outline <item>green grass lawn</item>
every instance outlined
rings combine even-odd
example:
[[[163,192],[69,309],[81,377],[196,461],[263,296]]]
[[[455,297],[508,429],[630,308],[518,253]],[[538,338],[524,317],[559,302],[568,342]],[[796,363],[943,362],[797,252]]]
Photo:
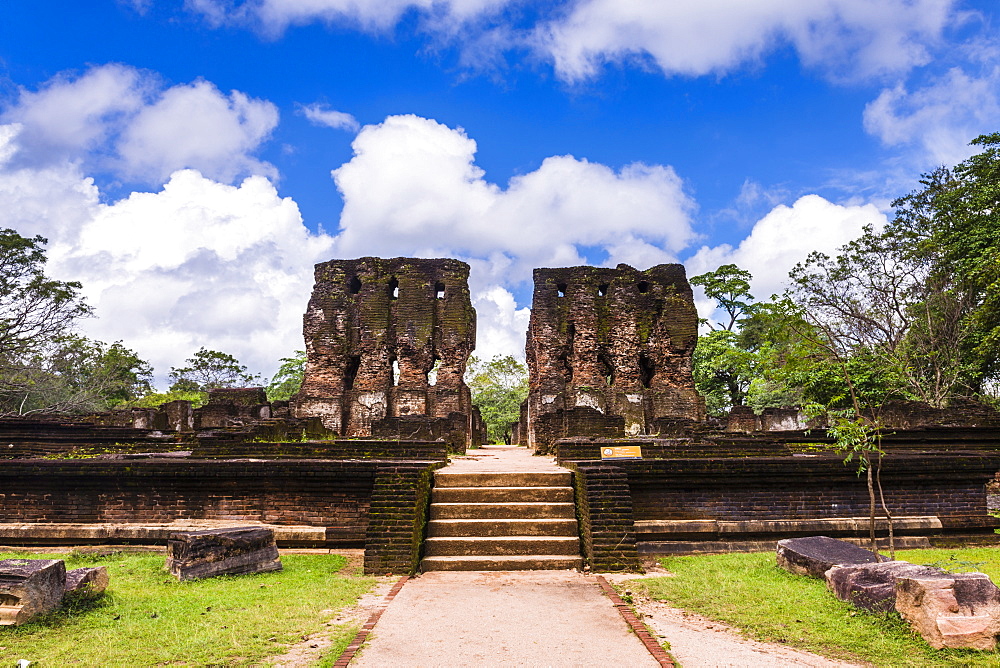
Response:
[[[107,566],[111,580],[106,595],[93,603],[67,607],[40,620],[17,627],[0,627],[0,666],[13,666],[18,659],[29,659],[33,668],[75,665],[90,666],[217,665],[233,666],[260,665],[267,657],[281,654],[286,646],[324,628],[336,610],[352,604],[375,584],[372,578],[340,574],[348,559],[337,555],[282,554],[282,572],[179,582],[164,570],[165,555],[117,553],[102,557],[76,553],[51,555],[0,554],[0,558],[63,558],[68,568],[99,565]],[[337,657],[353,636],[356,627],[332,628],[337,643],[330,653]]]
[[[980,652],[972,650],[933,650],[895,613],[884,615],[867,613],[834,598],[827,590],[822,580],[793,575],[775,566],[775,553],[688,556],[663,558],[660,563],[676,576],[628,582],[627,588],[742,629],[750,637],[767,642],[778,642],[834,658],[871,663],[878,666],[1000,666],[1000,652]],[[897,559],[923,564],[948,562],[955,566],[978,562],[978,569],[1000,583],[1000,548],[897,551]]]

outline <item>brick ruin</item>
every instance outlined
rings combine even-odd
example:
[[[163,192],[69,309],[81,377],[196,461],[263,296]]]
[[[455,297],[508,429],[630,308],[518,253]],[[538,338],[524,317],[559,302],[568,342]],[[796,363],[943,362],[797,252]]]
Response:
[[[525,415],[518,427],[519,442],[546,453],[556,439],[568,436],[631,436],[653,433],[679,421],[704,422],[705,403],[695,389],[692,373],[692,355],[697,339],[698,317],[682,264],[661,264],[643,272],[621,263],[616,268],[580,267],[535,270],[533,300],[526,347],[530,386]]]
[[[344,437],[444,438],[457,453],[481,439],[479,426],[464,377],[467,361],[475,345],[476,319],[468,288],[469,265],[454,259],[368,258],[336,260],[316,265],[314,289],[303,322],[307,361],[302,387],[292,403],[296,417],[318,416],[329,429]]]
[[[363,258],[317,264],[315,288],[303,321],[308,357],[303,389],[291,402],[267,402],[261,387],[212,391],[208,404],[195,410],[188,401],[73,418],[62,416],[0,419],[0,542],[7,544],[159,543],[177,529],[251,524],[272,527],[281,546],[364,547],[367,573],[414,572],[420,560],[433,472],[482,436],[462,375],[475,342],[475,318],[467,283],[469,267],[459,261]],[[580,534],[586,560],[594,570],[634,568],[642,554],[772,548],[776,538],[816,534],[854,538],[866,533],[867,495],[864,479],[829,448],[832,438],[793,409],[735,410],[725,424],[706,423],[703,401],[694,389],[691,366],[698,325],[690,288],[681,265],[661,265],[643,272],[623,264],[615,268],[537,269],[527,349],[531,388],[517,430],[518,442],[555,455],[573,471]],[[987,514],[986,484],[1000,468],[1000,415],[988,407],[969,405],[940,410],[910,403],[886,407],[893,433],[886,436],[883,480],[903,547],[925,547],[937,540],[993,540],[1000,520]],[[641,445],[642,460],[602,461],[602,445]]]

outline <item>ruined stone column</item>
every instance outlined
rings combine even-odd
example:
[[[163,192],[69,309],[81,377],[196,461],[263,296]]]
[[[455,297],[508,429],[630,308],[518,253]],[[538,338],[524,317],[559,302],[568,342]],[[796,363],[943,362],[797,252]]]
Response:
[[[580,267],[535,270],[533,302],[526,349],[530,383],[527,429],[528,442],[538,451],[547,451],[553,440],[565,436],[623,436],[658,432],[657,419],[705,420],[704,401],[695,390],[692,372],[692,355],[697,338],[697,317],[692,294],[682,264],[659,265],[642,272],[622,263],[616,268]]]
[[[475,315],[468,288],[469,265],[453,259],[366,258],[354,260],[336,260],[316,265],[314,290],[303,321],[307,360],[303,384],[293,403],[296,417],[320,416],[326,426],[345,437],[397,434],[404,437],[450,432],[452,440],[467,442],[471,428],[471,400],[464,379],[466,363],[475,345]],[[460,439],[453,433],[460,429]]]

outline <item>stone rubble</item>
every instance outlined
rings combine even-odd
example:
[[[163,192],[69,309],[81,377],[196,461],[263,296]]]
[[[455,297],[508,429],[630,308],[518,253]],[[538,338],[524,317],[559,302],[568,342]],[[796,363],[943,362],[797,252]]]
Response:
[[[282,568],[281,562],[275,542],[273,529],[260,527],[240,527],[173,533],[168,538],[166,564],[167,570],[181,581],[221,576],[276,571]]]

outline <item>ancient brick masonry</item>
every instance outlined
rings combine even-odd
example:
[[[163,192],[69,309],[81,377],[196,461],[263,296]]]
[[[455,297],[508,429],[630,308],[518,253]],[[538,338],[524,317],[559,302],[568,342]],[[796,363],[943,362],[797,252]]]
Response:
[[[612,437],[659,432],[661,423],[679,420],[704,421],[704,401],[695,390],[692,374],[692,355],[697,338],[697,318],[692,292],[681,264],[659,265],[642,272],[622,263],[615,268],[580,267],[535,270],[533,303],[526,347],[531,389],[528,400],[527,443],[539,451],[547,451],[558,437],[587,435]]]
[[[397,434],[406,437],[428,433],[445,438],[454,449],[463,450],[471,438],[473,424],[470,392],[463,379],[469,355],[475,346],[476,320],[468,289],[469,265],[453,259],[365,258],[353,260],[336,260],[316,265],[314,290],[303,320],[307,360],[303,385],[293,404],[296,417],[320,416],[326,426],[344,437]]]

